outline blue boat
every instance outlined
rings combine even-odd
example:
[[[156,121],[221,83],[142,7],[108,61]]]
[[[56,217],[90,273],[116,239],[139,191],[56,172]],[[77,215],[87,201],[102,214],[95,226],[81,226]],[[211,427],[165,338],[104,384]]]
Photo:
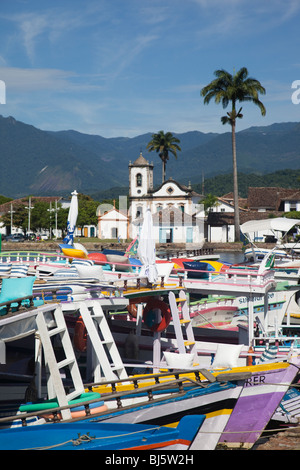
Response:
[[[93,423],[87,422],[56,424],[48,424],[9,429],[0,431],[0,450],[153,450],[157,449],[178,450],[184,450],[188,449],[205,419],[205,415],[194,415],[185,417],[181,420],[176,428],[160,426],[153,426],[138,424],[112,423]]]
[[[279,422],[282,424],[291,425],[296,425],[299,423],[300,411],[300,390],[292,386],[286,393],[278,407],[272,417],[272,420]]]

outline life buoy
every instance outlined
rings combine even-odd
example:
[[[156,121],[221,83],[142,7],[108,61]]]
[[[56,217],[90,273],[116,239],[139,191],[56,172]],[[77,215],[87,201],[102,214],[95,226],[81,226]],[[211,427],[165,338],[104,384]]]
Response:
[[[127,306],[127,310],[129,313],[133,318],[137,318],[137,308],[136,304],[132,303],[131,303]]]
[[[137,304],[143,303],[147,303],[152,298],[149,296],[145,297],[136,297],[129,300],[129,305],[127,306],[127,310],[132,317],[137,318]]]
[[[160,300],[156,299],[151,299],[147,304],[143,312],[143,320],[148,327],[149,327],[151,331],[156,332],[160,332],[166,329],[170,323],[171,319],[171,314],[169,306],[164,302]],[[160,323],[155,323],[156,317],[156,313],[153,311],[157,309],[160,310],[162,318]]]
[[[81,352],[85,352],[87,348],[87,331],[83,320],[81,316],[77,319],[75,326],[74,333],[74,344],[75,348]]]

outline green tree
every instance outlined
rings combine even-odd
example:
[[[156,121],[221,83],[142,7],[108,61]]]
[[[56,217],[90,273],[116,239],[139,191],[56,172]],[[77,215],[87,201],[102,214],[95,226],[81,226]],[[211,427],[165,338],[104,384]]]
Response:
[[[42,201],[34,201],[34,205],[32,211],[31,210],[30,224],[31,230],[34,232],[46,230],[50,230],[50,218],[49,207],[50,209],[49,203]],[[27,217],[27,222],[28,220],[28,215]]]
[[[200,201],[200,203],[204,205],[204,208],[206,215],[210,212],[211,208],[215,207],[219,204],[218,199],[218,197],[210,193],[206,195],[205,198]]]
[[[97,225],[98,222],[96,212],[99,202],[93,200],[90,196],[79,194],[78,197],[78,211],[77,226],[82,228],[86,225]]]
[[[15,203],[12,208],[13,209],[13,213],[12,217],[13,221],[13,226],[19,228],[23,228],[21,229],[26,230],[27,225],[28,221],[28,212],[25,208],[23,204],[17,203]],[[4,214],[3,214],[1,218],[1,221],[5,227],[7,227],[10,232],[11,222],[11,214],[12,213],[8,212]]]
[[[182,151],[179,145],[180,141],[179,139],[173,136],[171,132],[167,132],[166,135],[162,130],[157,133],[152,135],[152,140],[148,143],[147,148],[149,152],[156,151],[159,155],[162,161],[162,182],[165,182],[166,164],[169,159],[169,153],[173,154],[177,160],[177,151]]]
[[[5,203],[13,200],[14,199],[1,195],[0,196],[0,205],[4,204]]]
[[[239,242],[240,236],[239,211],[238,196],[237,160],[236,159],[236,138],[235,134],[236,128],[236,120],[244,116],[241,114],[242,108],[241,106],[238,111],[236,105],[240,102],[251,102],[258,106],[263,116],[267,113],[263,104],[259,99],[259,94],[265,94],[265,89],[258,80],[249,77],[247,68],[243,67],[233,75],[222,69],[214,72],[216,79],[200,90],[201,97],[204,97],[204,104],[208,104],[213,98],[217,104],[221,103],[224,109],[231,103],[231,111],[227,112],[227,115],[221,118],[222,124],[230,124],[232,131],[232,146],[233,168],[233,186],[234,200],[235,222],[235,240]]]

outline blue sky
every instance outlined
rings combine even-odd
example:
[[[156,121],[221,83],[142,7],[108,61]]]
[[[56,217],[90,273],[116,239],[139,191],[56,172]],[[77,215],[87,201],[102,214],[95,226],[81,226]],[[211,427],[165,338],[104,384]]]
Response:
[[[85,133],[113,137],[122,136],[129,137],[161,130],[179,133],[196,130],[203,132],[228,132],[230,127],[221,125],[220,117],[226,113],[220,105],[204,105],[199,91],[214,78],[214,70],[222,68],[232,73],[242,67],[247,67],[251,76],[259,80],[266,89],[266,95],[261,98],[267,109],[266,117],[261,117],[258,107],[248,104],[243,105],[244,118],[238,122],[237,131],[256,125],[267,125],[277,122],[300,121],[300,104],[292,103],[292,83],[300,78],[300,0],[1,0],[0,17],[0,80],[4,81],[6,92],[6,104],[0,104],[0,115],[10,116],[44,130],[61,130],[72,129]]]

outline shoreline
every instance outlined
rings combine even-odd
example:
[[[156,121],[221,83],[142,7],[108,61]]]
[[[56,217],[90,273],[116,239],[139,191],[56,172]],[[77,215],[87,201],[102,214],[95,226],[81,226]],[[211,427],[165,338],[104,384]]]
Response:
[[[241,242],[218,243],[206,242],[201,248],[195,244],[191,244],[187,246],[184,244],[156,244],[156,251],[161,251],[169,253],[180,252],[190,253],[196,251],[202,252],[204,254],[219,252],[243,253],[244,249],[251,245],[245,245]],[[63,241],[53,241],[25,242],[15,243],[2,241],[1,247],[1,251],[39,251],[43,252],[52,251],[59,251],[59,244]],[[113,249],[123,251],[125,251],[129,245],[129,243],[125,243],[111,242],[107,243],[100,240],[97,242],[86,242],[80,239],[79,242],[89,251],[101,251],[104,249]],[[256,246],[268,249],[274,248],[275,244],[269,243],[257,243]]]

